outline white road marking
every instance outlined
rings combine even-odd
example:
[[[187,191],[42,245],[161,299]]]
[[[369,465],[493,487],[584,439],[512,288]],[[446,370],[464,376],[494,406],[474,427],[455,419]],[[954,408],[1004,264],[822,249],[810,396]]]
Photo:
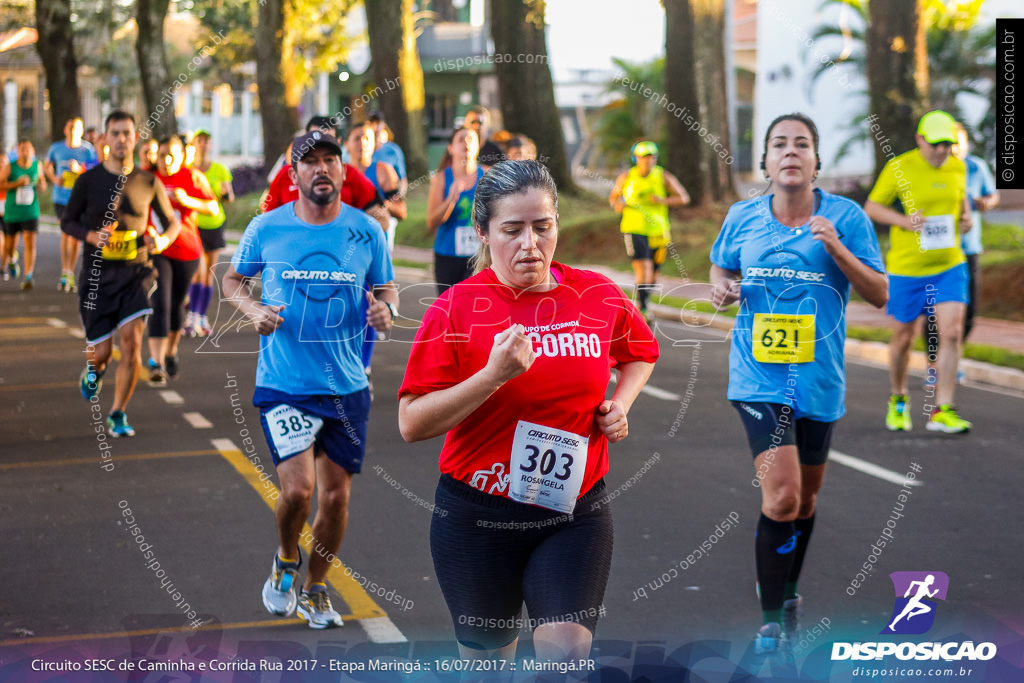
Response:
[[[641,389],[641,393],[644,393],[659,399],[673,402],[682,400],[682,396],[678,394],[664,390],[648,384]],[[617,374],[613,372],[611,376],[611,383],[617,383]]]
[[[173,405],[177,405],[184,404],[184,399],[178,392],[171,390],[166,390],[158,392],[162,399],[167,403]]]
[[[918,479],[912,480],[907,480],[906,475],[889,470],[833,449],[829,454],[829,460],[846,466],[861,472],[901,486],[906,485],[914,487],[922,485],[923,482]]]
[[[76,338],[81,339],[85,339],[85,334],[83,330],[76,328],[69,328],[68,330],[70,335]]]
[[[187,412],[182,414],[183,416],[193,428],[199,429],[212,428],[213,424],[199,413],[197,412]]]
[[[365,631],[370,641],[374,643],[402,643],[409,642],[406,638],[387,615],[376,617],[370,617],[357,620]],[[218,450],[224,452],[240,450],[231,439],[220,438],[211,440],[213,447]],[[349,577],[345,580],[351,580],[365,595],[370,604],[376,606],[371,597],[354,578]],[[332,584],[340,592],[339,586]]]
[[[64,321],[56,318],[48,318],[46,322],[53,327],[58,328],[67,328],[68,324]]]
[[[358,621],[365,630],[370,641],[374,643],[401,643],[408,642],[407,639],[395,625],[388,616],[361,619]]]
[[[682,396],[678,394],[664,390],[648,384],[641,389],[641,392],[662,400],[677,402],[682,400]]]
[[[216,450],[221,451],[240,451],[240,449],[234,444],[232,440],[222,438],[220,439],[212,439],[211,443]]]

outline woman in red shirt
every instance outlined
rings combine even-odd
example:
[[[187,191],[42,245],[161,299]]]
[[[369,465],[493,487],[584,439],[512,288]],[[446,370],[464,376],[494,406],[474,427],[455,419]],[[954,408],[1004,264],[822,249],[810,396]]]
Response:
[[[651,373],[659,351],[652,332],[623,293],[608,277],[552,262],[558,235],[557,190],[548,170],[536,161],[510,161],[497,164],[478,182],[472,219],[482,244],[476,258],[477,274],[446,291],[428,310],[416,338],[400,393],[399,423],[403,437],[409,442],[445,435],[436,500],[439,512],[432,519],[431,546],[438,581],[450,609],[463,658],[512,658],[515,653],[524,601],[535,624],[534,643],[539,659],[578,659],[589,653],[611,561],[612,519],[603,495],[609,443],[621,442],[628,434],[627,412]],[[613,367],[620,372],[612,399],[604,399]]]
[[[185,315],[185,299],[192,279],[198,267],[203,250],[198,231],[197,214],[214,215],[218,212],[216,200],[203,173],[184,166],[184,144],[177,135],[159,141],[155,173],[165,187],[175,213],[181,224],[181,231],[176,240],[160,253],[153,256],[153,264],[158,272],[157,288],[151,297],[153,313],[149,320],[149,344],[151,356],[148,363],[150,385],[165,386],[168,378],[178,374],[178,347]]]

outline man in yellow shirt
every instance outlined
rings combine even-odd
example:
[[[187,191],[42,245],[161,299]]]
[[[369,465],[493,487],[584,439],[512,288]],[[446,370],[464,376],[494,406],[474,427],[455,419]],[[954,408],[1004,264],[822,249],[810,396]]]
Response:
[[[971,217],[966,191],[966,167],[962,161],[951,155],[951,149],[956,140],[955,121],[948,113],[937,110],[924,114],[919,123],[916,138],[918,148],[888,160],[865,204],[865,212],[876,222],[890,224],[890,249],[887,256],[889,283],[888,313],[896,319],[896,325],[890,345],[890,373],[891,393],[886,423],[891,431],[911,430],[910,404],[907,394],[907,371],[917,320],[924,315],[938,327],[936,407],[926,404],[928,430],[949,433],[968,432],[973,424],[957,415],[953,405],[958,364],[961,353],[963,320],[967,295],[967,266],[961,243],[961,231],[971,230]],[[903,211],[891,207],[898,199]]]
[[[635,144],[631,151],[634,167],[619,176],[609,198],[611,206],[622,215],[619,231],[624,234],[626,250],[632,260],[640,312],[648,318],[647,306],[649,296],[654,283],[655,265],[664,262],[670,238],[668,210],[670,206],[681,206],[689,203],[690,199],[684,188],[675,176],[657,165],[658,146],[652,141],[640,141]]]

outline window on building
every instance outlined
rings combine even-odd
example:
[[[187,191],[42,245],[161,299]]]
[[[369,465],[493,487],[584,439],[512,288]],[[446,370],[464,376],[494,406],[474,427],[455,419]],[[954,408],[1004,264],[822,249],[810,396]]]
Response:
[[[34,132],[35,118],[35,89],[31,86],[24,86],[19,96],[18,118],[19,124],[19,134],[32,137]]]
[[[447,139],[448,135],[455,125],[456,109],[455,97],[450,94],[426,95],[424,112],[425,126],[430,137]]]

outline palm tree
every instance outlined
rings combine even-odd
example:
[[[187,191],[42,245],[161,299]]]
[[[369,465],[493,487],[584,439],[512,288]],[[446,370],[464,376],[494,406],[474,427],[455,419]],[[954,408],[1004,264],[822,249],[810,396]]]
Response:
[[[922,19],[927,28],[926,37],[929,76],[926,103],[928,107],[943,109],[959,120],[963,115],[955,100],[957,94],[966,93],[987,96],[990,91],[994,66],[994,27],[982,28],[976,25],[983,0],[971,0],[948,5],[940,0],[924,0]],[[820,10],[839,7],[838,23],[819,25],[809,36],[815,41],[834,38],[842,40],[839,51],[829,56],[829,61],[823,63],[809,50],[804,51],[804,61],[813,60],[816,64],[808,82],[809,95],[819,79],[833,68],[850,77],[867,72],[866,41],[869,12],[869,0],[827,0],[821,4]],[[870,139],[866,119],[868,110],[854,112],[844,128],[850,132],[837,151],[835,161],[841,160],[855,147]],[[867,88],[854,91],[863,96],[867,94]]]
[[[627,160],[631,146],[639,139],[650,139],[661,145],[665,142],[666,130],[665,122],[666,110],[644,95],[645,88],[660,95],[665,92],[664,59],[660,58],[646,63],[634,64],[615,57],[612,61],[622,74],[608,83],[606,91],[619,96],[601,110],[596,126],[599,156],[603,161],[615,163]]]

